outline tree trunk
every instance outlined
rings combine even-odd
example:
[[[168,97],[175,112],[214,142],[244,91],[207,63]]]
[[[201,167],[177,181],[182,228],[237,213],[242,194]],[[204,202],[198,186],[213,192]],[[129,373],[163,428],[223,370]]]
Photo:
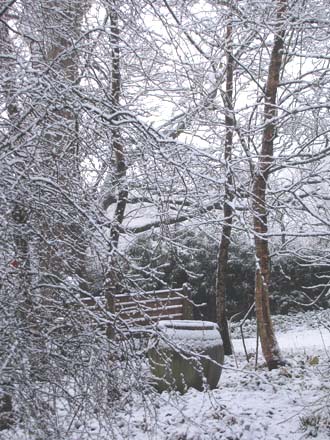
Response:
[[[14,227],[14,240],[15,258],[13,262],[14,266],[18,269],[16,273],[17,277],[17,282],[23,299],[22,303],[26,306],[27,300],[30,290],[30,270],[29,245],[25,233],[25,228],[28,216],[23,203],[21,195],[9,196],[11,204],[11,221]],[[15,97],[15,91],[16,85],[12,75],[13,66],[11,57],[15,54],[13,43],[10,38],[7,22],[9,20],[7,14],[9,7],[2,17],[0,24],[0,51],[9,58],[3,57],[0,66],[2,77],[6,79],[2,85],[1,92],[5,98],[6,109],[12,129],[15,133],[19,111]],[[9,429],[14,422],[14,414],[13,409],[12,396],[9,391],[11,388],[10,383],[11,381],[10,372],[6,378],[6,368],[5,368],[0,379],[0,430]],[[23,174],[25,165],[19,165],[17,170],[15,166],[11,171],[13,175],[18,172]],[[20,315],[26,327],[26,323],[29,319],[28,314]],[[0,0],[0,8],[4,7],[6,2],[4,0]],[[2,350],[4,355],[7,347],[4,340],[4,345]],[[9,370],[10,365],[6,365],[7,369]]]
[[[40,162],[39,174],[50,181],[54,186],[49,188],[45,184],[40,190],[48,200],[50,209],[38,212],[44,239],[40,243],[39,248],[40,266],[42,277],[48,279],[56,285],[59,279],[69,276],[78,276],[81,287],[87,287],[82,278],[85,274],[85,256],[88,243],[79,215],[74,206],[70,206],[66,195],[70,192],[74,194],[81,190],[81,178],[79,174],[79,135],[78,116],[74,106],[74,95],[72,91],[76,85],[79,75],[79,59],[74,43],[79,40],[83,18],[90,4],[89,0],[43,0],[37,6],[30,4],[30,12],[32,17],[32,8],[38,8],[35,21],[31,18],[31,32],[41,37],[42,44],[31,43],[33,65],[36,75],[40,75],[40,80],[48,90],[48,95],[45,95],[45,102],[41,102],[41,114],[44,106],[49,106],[40,124],[40,143],[41,147],[38,151]],[[68,206],[67,211],[75,214],[64,218],[61,214],[62,206]],[[44,21],[49,25],[44,29]],[[45,64],[49,68],[45,71]]]
[[[256,262],[255,291],[256,315],[263,354],[269,369],[278,368],[283,362],[274,331],[270,314],[269,293],[270,265],[270,259],[267,234],[268,230],[267,223],[267,206],[266,201],[267,183],[273,159],[273,146],[276,124],[273,119],[276,117],[276,99],[282,63],[282,52],[284,44],[285,28],[284,20],[287,8],[287,0],[277,0],[277,20],[276,31],[271,55],[267,81],[265,92],[264,121],[265,127],[263,131],[261,151],[255,171],[253,189],[253,216]]]
[[[232,228],[232,221],[233,211],[231,203],[233,199],[232,187],[233,183],[233,177],[230,163],[232,155],[233,133],[234,120],[233,119],[233,83],[234,61],[232,54],[232,24],[230,15],[229,22],[227,25],[226,36],[227,63],[226,78],[226,93],[224,99],[224,103],[226,111],[225,120],[226,133],[225,144],[225,162],[226,172],[225,195],[223,211],[223,219],[224,223],[222,229],[222,233],[217,262],[216,295],[216,310],[217,322],[219,326],[224,346],[224,352],[227,356],[232,354],[232,348],[227,318],[226,303],[226,281],[230,240]]]
[[[14,422],[13,410],[12,401],[11,395],[7,393],[0,389],[0,431],[7,429],[9,429]]]
[[[128,193],[126,186],[126,173],[127,169],[126,164],[124,146],[122,142],[120,130],[116,124],[117,118],[114,118],[114,124],[111,129],[112,153],[115,159],[115,166],[113,184],[113,188],[111,188],[115,194],[116,206],[110,230],[110,239],[108,269],[106,274],[105,285],[105,290],[107,309],[109,312],[113,312],[114,295],[120,293],[121,289],[119,272],[116,270],[117,254],[117,250],[120,236],[121,226],[124,219]],[[120,49],[119,44],[120,40],[118,18],[115,1],[109,11],[111,23],[111,52],[112,66],[111,97],[113,106],[115,111],[119,109],[120,105],[121,85],[120,60]],[[112,322],[110,322],[107,329],[107,335],[111,338],[114,334],[114,330]]]

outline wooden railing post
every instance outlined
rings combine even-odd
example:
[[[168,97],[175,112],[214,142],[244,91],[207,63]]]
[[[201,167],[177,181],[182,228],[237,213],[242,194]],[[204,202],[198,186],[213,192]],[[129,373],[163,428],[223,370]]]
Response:
[[[188,283],[184,283],[182,287],[182,292],[184,296],[183,301],[183,319],[186,320],[192,320],[193,318],[193,310],[192,293],[190,285]]]
[[[106,296],[105,294],[106,300],[106,311],[114,315],[115,313],[115,289],[111,286],[112,287],[109,286],[106,291]],[[114,339],[115,335],[115,329],[114,322],[111,322],[110,317],[108,317],[108,321],[106,330],[106,334],[109,339]]]

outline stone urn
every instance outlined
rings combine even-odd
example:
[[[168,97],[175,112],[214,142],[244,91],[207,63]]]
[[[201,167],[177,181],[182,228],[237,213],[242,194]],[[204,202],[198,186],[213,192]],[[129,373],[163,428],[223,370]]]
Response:
[[[155,342],[148,351],[148,356],[151,370],[157,390],[161,391],[173,389],[183,393],[191,387],[201,391],[207,387],[212,390],[217,386],[221,373],[221,366],[224,360],[224,354],[223,345],[218,326],[214,323],[205,321],[175,320],[161,321],[157,326],[158,334]]]

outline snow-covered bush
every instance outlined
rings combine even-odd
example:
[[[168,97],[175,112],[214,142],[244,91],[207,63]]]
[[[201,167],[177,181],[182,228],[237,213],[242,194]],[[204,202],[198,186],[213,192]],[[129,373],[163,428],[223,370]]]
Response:
[[[185,232],[184,228],[170,240],[161,240],[152,236],[140,236],[127,251],[129,258],[133,260],[135,269],[130,271],[137,276],[140,275],[140,286],[146,289],[160,289],[165,285],[179,287],[187,281],[192,285],[194,300],[197,304],[205,303],[208,305],[195,311],[196,317],[203,316],[210,320],[214,320],[215,299],[214,294],[217,257],[217,242],[209,235],[198,230],[189,230]],[[308,261],[292,256],[275,256],[272,261],[270,290],[272,312],[276,314],[284,314],[306,309],[303,305],[314,299],[320,294],[326,283],[330,272],[326,264],[308,265]],[[227,307],[230,315],[247,310],[254,300],[254,284],[255,268],[253,248],[243,243],[238,242],[231,245],[229,258],[227,278]],[[317,305],[325,307],[329,306],[328,298],[324,294]]]

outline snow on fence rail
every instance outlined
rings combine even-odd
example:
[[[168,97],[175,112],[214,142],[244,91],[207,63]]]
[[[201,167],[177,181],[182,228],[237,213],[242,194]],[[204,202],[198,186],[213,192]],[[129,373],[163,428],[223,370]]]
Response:
[[[122,293],[112,295],[112,302],[110,311],[118,322],[124,322],[128,326],[146,326],[159,321],[173,319],[178,320],[193,319],[193,303],[191,299],[191,290],[188,284],[184,284],[181,288],[147,291]],[[104,296],[83,298],[81,301],[89,307],[97,309],[101,307],[103,308],[106,301]]]

